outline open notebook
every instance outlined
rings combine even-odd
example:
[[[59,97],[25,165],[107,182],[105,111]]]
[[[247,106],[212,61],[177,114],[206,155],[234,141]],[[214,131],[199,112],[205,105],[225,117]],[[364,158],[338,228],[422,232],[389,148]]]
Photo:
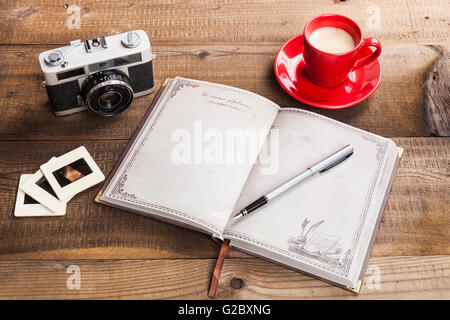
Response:
[[[357,291],[360,284],[397,166],[400,152],[393,141],[304,110],[283,108],[260,96],[247,91],[222,85],[177,77],[165,82],[99,194],[97,201],[133,212],[157,218],[207,233],[218,239],[230,239],[230,246],[263,257],[341,286]],[[354,153],[348,160],[323,174],[313,177],[259,210],[233,224],[231,218],[240,209],[318,161],[347,144],[353,145]]]

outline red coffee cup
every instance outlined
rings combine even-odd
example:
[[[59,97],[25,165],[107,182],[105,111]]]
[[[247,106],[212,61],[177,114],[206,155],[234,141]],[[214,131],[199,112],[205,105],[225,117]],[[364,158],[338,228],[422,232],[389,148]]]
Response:
[[[333,87],[342,83],[346,80],[348,73],[355,69],[359,68],[372,62],[380,56],[382,48],[379,41],[374,38],[367,38],[363,39],[361,29],[354,21],[347,17],[335,14],[323,14],[312,19],[304,26],[303,37],[304,47],[303,56],[306,72],[312,81],[321,86],[328,87]],[[310,35],[317,29],[324,27],[333,27],[342,29],[352,36],[356,46],[350,51],[343,53],[331,53],[322,51],[313,46],[309,41]],[[364,57],[359,56],[361,49],[368,46],[377,48],[372,54]]]

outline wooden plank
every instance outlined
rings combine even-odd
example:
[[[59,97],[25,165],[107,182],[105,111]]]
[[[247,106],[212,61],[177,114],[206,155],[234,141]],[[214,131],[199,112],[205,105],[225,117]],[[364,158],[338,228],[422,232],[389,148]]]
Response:
[[[23,259],[133,259],[160,258],[216,258],[220,247],[207,236],[199,233],[97,204],[93,200],[100,186],[95,187],[76,196],[68,205],[66,217],[58,217],[14,218],[13,213],[18,180],[21,173],[33,173],[43,163],[82,144],[88,149],[106,175],[111,169],[127,141],[100,141],[16,142],[0,142],[0,240],[0,260]],[[450,138],[395,138],[396,143],[406,149],[384,214],[372,254],[373,256],[450,254],[449,235],[449,213],[450,184],[448,159],[450,159]],[[243,257],[242,253],[231,250],[230,256]]]
[[[185,46],[155,46],[154,51],[157,55],[154,66],[156,85],[157,89],[167,77],[181,76],[220,83],[246,89],[266,97],[283,107],[296,107],[313,111],[381,135],[394,137],[409,136],[426,136],[431,134],[423,118],[423,99],[422,86],[427,71],[442,52],[431,46],[406,45],[385,47],[381,59],[383,71],[383,79],[379,88],[372,97],[357,106],[341,110],[324,110],[307,106],[290,97],[278,84],[273,73],[273,60],[279,45],[187,45]],[[38,54],[51,47],[37,46],[0,46],[0,123],[0,140],[75,140],[128,139],[134,131],[155,95],[151,95],[135,99],[131,107],[123,113],[111,119],[101,119],[84,112],[64,117],[56,117],[52,112],[45,89],[40,87],[42,77],[37,58]]]
[[[376,240],[376,246],[372,252],[377,255],[412,255],[421,253],[425,255],[440,254],[450,254],[450,222],[448,218],[450,214],[450,208],[448,204],[450,197],[450,138],[437,138],[415,139],[402,138],[393,140],[405,150],[398,170]],[[430,235],[438,241],[438,245],[431,244],[427,239]],[[435,248],[430,251],[431,247]]]
[[[436,48],[443,51],[440,56],[429,71],[425,82],[424,99],[424,109],[426,122],[432,134],[436,136],[450,136],[450,90],[449,86],[450,80],[450,55],[447,49]]]
[[[208,286],[214,263],[214,259],[172,259],[170,260],[77,260],[4,261],[0,262],[0,299],[206,299]],[[382,257],[370,259],[368,268],[360,294],[356,295],[305,275],[257,258],[245,259],[226,259],[216,299],[379,299],[450,299],[450,256],[413,257]],[[68,289],[67,284],[68,279],[74,273],[67,267],[76,265],[79,269],[80,281],[80,289]],[[69,284],[76,284],[69,280]]]
[[[253,0],[244,2],[239,0],[221,1],[198,0],[194,1],[174,0],[140,1],[136,3],[118,0],[108,1],[94,1],[80,0],[75,3],[79,9],[69,7],[72,3],[63,1],[51,2],[44,0],[33,1],[29,0],[23,1],[6,0],[0,4],[0,28],[5,31],[0,34],[0,44],[39,44],[43,43],[64,44],[72,40],[80,38],[84,39],[124,32],[134,29],[145,29],[154,44],[179,43],[279,43],[296,34],[301,33],[304,25],[310,18],[323,13],[332,12],[345,15],[355,19],[365,32],[366,36],[378,37],[385,44],[412,43],[448,43],[449,36],[450,4],[447,0],[385,1],[325,1],[307,0],[299,2],[294,0],[279,1],[275,0]],[[74,23],[79,16],[79,30]]]

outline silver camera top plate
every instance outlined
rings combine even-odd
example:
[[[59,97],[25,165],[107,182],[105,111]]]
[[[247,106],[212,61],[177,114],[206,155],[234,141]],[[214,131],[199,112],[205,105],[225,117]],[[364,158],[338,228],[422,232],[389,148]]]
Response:
[[[39,56],[40,65],[43,72],[45,82],[48,86],[71,80],[69,79],[58,79],[58,74],[72,70],[83,69],[83,74],[87,75],[92,72],[92,66],[98,66],[102,68],[108,68],[108,65],[101,67],[103,62],[124,57],[132,56],[136,54],[140,54],[140,60],[135,63],[138,64],[152,60],[154,56],[151,51],[151,46],[146,32],[142,30],[135,30],[128,32],[114,35],[106,37],[102,37],[84,42],[79,40],[73,41],[67,46],[43,52]],[[133,62],[127,65],[132,66]],[[88,42],[89,48],[86,47]]]

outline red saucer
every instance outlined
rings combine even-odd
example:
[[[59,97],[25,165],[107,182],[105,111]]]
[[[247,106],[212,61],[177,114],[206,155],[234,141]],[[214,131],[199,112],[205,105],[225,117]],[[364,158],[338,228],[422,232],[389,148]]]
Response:
[[[309,105],[316,107],[328,109],[340,109],[352,106],[361,102],[368,98],[376,90],[380,83],[382,72],[378,59],[371,63],[349,73],[346,81],[337,87],[331,88],[322,87],[317,85],[311,81],[304,71],[303,50],[303,35],[298,35],[285,43],[278,52],[274,64],[274,70],[278,81],[284,90],[296,99]],[[368,47],[364,47],[360,53],[360,57],[371,54],[372,50]]]

